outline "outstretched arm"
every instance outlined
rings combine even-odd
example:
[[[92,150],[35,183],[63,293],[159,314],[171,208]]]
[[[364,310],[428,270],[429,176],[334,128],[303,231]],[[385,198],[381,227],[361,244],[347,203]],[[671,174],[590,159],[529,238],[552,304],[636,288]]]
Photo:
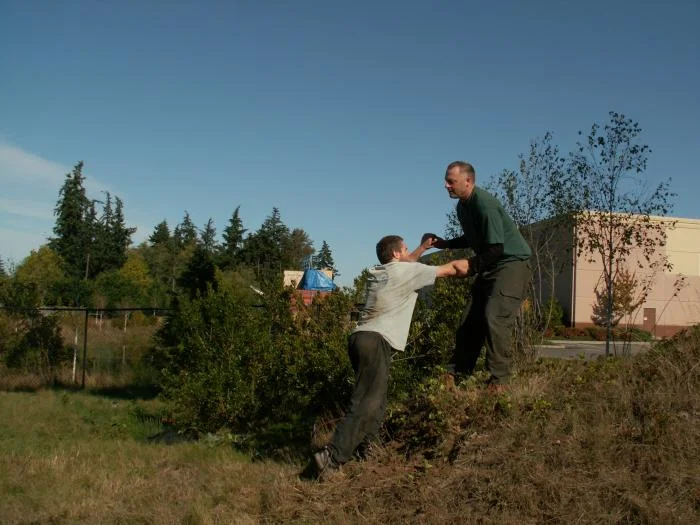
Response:
[[[427,233],[423,235],[423,240],[430,239],[430,244],[427,248],[448,249],[453,249],[468,248],[469,244],[464,236],[457,237],[452,239],[444,239],[432,233]]]
[[[424,252],[434,247],[434,240],[436,237],[432,234],[427,233],[422,236],[421,243],[414,251],[410,253],[406,259],[407,261],[416,262]]]
[[[469,270],[469,261],[465,259],[461,259],[459,260],[455,260],[445,264],[438,267],[437,272],[437,277],[447,277],[456,276],[463,277],[467,275]]]

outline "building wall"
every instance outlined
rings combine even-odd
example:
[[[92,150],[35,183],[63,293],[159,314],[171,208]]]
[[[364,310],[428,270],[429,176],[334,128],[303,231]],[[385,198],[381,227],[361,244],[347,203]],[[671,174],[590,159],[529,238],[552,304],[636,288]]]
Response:
[[[672,271],[652,271],[640,250],[634,251],[626,262],[627,269],[634,272],[638,280],[648,279],[652,284],[649,293],[644,302],[632,315],[621,321],[650,331],[660,336],[669,335],[685,327],[700,323],[700,220],[686,219],[677,219],[674,227],[667,230],[667,246],[659,248],[660,255],[666,255],[673,266]],[[595,292],[596,286],[604,286],[602,279],[603,266],[598,257],[591,261],[584,257],[575,257],[574,310],[573,323],[578,327],[592,324],[593,305],[596,301]]]

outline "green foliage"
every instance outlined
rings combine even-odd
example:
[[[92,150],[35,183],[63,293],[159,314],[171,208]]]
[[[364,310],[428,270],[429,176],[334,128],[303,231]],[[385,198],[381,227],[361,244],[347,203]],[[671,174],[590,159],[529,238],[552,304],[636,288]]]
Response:
[[[293,290],[266,289],[262,307],[253,307],[260,298],[222,281],[220,274],[214,287],[210,285],[204,293],[177,296],[172,314],[158,335],[159,345],[150,358],[162,370],[164,392],[174,403],[178,425],[204,432],[226,427],[238,433],[262,432],[271,425],[283,423],[333,408],[345,400],[352,383],[349,379],[349,364],[346,355],[346,339],[350,307],[349,296],[341,292],[331,294],[308,308],[298,303],[293,315],[291,305]]]
[[[445,367],[452,357],[454,346],[455,332],[460,322],[470,293],[471,281],[467,279],[437,279],[435,285],[419,297],[414,313],[407,346],[405,352],[397,355],[393,367],[391,392],[393,397],[399,397],[412,391],[414,385],[430,375],[437,366]],[[439,265],[459,257],[455,251],[445,250],[422,259],[431,264]]]
[[[640,296],[638,289],[640,285],[633,273],[624,266],[615,270],[613,278],[612,301],[612,307],[611,316],[608,315],[609,299],[607,292],[596,287],[595,291],[596,301],[593,305],[593,311],[591,319],[597,326],[607,326],[609,319],[611,322],[611,326],[616,327],[624,315],[631,315],[643,302],[643,297]]]
[[[244,235],[247,230],[243,227],[243,223],[240,217],[239,212],[240,206],[237,206],[229,220],[229,223],[223,232],[223,243],[220,256],[221,258],[220,265],[222,269],[232,268],[241,263],[240,257],[244,239]]]
[[[159,303],[152,302],[154,282],[149,273],[147,264],[139,251],[133,251],[128,256],[127,260],[120,269],[107,271],[99,275],[95,281],[93,305],[99,308],[134,307],[154,305]]]
[[[324,240],[318,254],[314,258],[314,268],[321,269],[328,269],[332,270],[334,278],[338,274],[332,254],[331,250],[329,246],[325,240]]]
[[[64,260],[67,275],[75,279],[79,277],[94,277],[107,270],[120,268],[126,258],[126,252],[136,228],[126,228],[123,210],[123,202],[116,196],[114,209],[111,196],[107,191],[103,205],[102,216],[98,217],[95,200],[88,199],[84,185],[85,178],[82,173],[83,165],[82,161],[76,165],[71,173],[67,175],[60,192],[55,210],[56,220],[53,231],[55,236],[49,240],[49,247]]]
[[[186,210],[182,222],[176,226],[173,236],[176,245],[179,250],[195,244],[198,236],[196,227],[192,221],[189,214]]]
[[[37,311],[26,312],[13,320],[6,318],[0,331],[5,330],[10,333],[3,334],[4,343],[0,347],[0,353],[6,366],[10,368],[19,368],[41,374],[52,374],[57,366],[70,358],[70,351],[63,344],[58,317],[56,315],[44,316]],[[13,328],[8,331],[8,324]]]
[[[564,318],[564,314],[563,307],[556,298],[550,297],[542,307],[541,314],[540,327],[546,329],[557,330],[564,326],[563,320]]]
[[[285,244],[289,237],[289,228],[282,222],[279,209],[274,206],[271,215],[267,217],[258,230],[247,237],[245,244],[244,256],[246,263],[256,268],[261,272],[272,271],[279,273],[287,267],[283,259],[284,253],[283,249]]]
[[[149,237],[149,241],[152,246],[161,245],[167,245],[171,240],[171,236],[169,227],[166,220],[165,220],[155,226],[153,233]]]
[[[182,290],[186,292],[191,299],[199,294],[205,294],[208,288],[212,286],[215,288],[217,284],[215,280],[216,268],[211,254],[202,246],[199,245],[195,247],[194,252],[186,268],[178,280],[178,284]]]
[[[210,255],[215,255],[218,249],[218,244],[216,240],[216,230],[213,219],[211,217],[205,226],[202,230],[200,234],[200,242],[202,249]]]
[[[38,296],[37,300],[39,304],[49,305],[58,302],[58,298],[55,292],[56,283],[60,282],[65,279],[65,274],[63,270],[63,261],[52,249],[45,245],[36,250],[32,250],[29,256],[25,258],[15,271],[14,279],[21,283],[35,285]]]
[[[87,197],[84,185],[85,178],[82,174],[83,162],[81,161],[76,165],[71,173],[66,175],[65,181],[59,192],[59,198],[54,212],[56,216],[56,222],[53,230],[55,237],[51,238],[49,244],[51,248],[65,261],[68,272],[74,276],[80,276],[85,274],[88,261],[88,255],[92,240],[92,228],[89,220],[90,208],[90,202]]]
[[[578,149],[571,154],[569,177],[573,209],[577,218],[577,230],[580,234],[577,245],[578,255],[590,259],[597,258],[603,265],[602,278],[605,307],[603,324],[610,330],[615,323],[614,291],[617,269],[622,267],[633,251],[641,255],[639,267],[643,267],[641,260],[653,271],[666,271],[671,267],[665,252],[658,249],[666,244],[667,228],[673,225],[673,221],[656,220],[651,217],[667,215],[672,209],[670,181],[660,183],[650,192],[643,178],[650,149],[648,145],[639,142],[642,130],[638,123],[616,112],[610,112],[608,122],[603,126],[594,123],[586,139],[578,144]],[[641,290],[640,296],[645,296],[651,288],[651,280]]]

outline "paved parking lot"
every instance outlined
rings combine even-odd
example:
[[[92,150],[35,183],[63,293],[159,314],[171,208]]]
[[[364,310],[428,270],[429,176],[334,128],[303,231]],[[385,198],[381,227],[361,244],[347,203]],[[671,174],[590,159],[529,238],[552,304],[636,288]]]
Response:
[[[593,359],[601,356],[605,356],[605,342],[591,341],[557,340],[547,345],[537,345],[536,347],[539,357],[571,359]],[[637,342],[625,344],[619,341],[613,341],[610,347],[610,356],[635,355],[649,349],[651,344],[647,342]]]

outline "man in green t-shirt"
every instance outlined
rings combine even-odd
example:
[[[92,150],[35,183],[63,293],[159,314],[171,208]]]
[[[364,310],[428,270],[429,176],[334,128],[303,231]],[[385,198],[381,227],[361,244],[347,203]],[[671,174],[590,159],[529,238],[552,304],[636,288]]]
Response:
[[[511,373],[511,354],[513,326],[531,279],[530,262],[531,250],[514,223],[497,200],[485,190],[476,186],[476,175],[472,164],[456,160],[447,166],[444,185],[452,199],[459,199],[456,208],[457,216],[463,231],[463,236],[446,240],[432,234],[432,247],[443,249],[471,248],[476,254],[469,259],[469,273],[476,276],[463,321],[457,330],[454,361],[456,374],[471,374],[485,342],[486,344],[486,365],[491,375],[489,382],[497,385],[508,383]]]

